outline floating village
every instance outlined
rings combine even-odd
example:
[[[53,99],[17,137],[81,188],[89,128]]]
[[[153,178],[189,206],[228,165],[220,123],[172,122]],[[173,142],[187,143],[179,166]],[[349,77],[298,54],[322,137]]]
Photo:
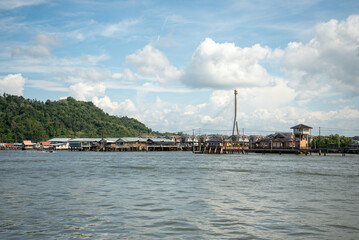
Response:
[[[137,137],[115,138],[55,138],[45,141],[34,143],[29,140],[26,140],[20,143],[0,143],[0,150],[27,150],[54,151],[58,150],[75,151],[99,151],[108,152],[161,151],[191,151],[195,153],[216,154],[229,154],[254,152],[259,153],[281,153],[308,154],[317,153],[321,154],[332,153],[359,153],[359,144],[353,144],[343,148],[325,148],[311,147],[312,138],[309,131],[311,127],[301,124],[292,127],[293,132],[280,132],[264,136],[254,135],[248,136],[240,135],[233,135],[229,136],[223,135],[215,135],[195,136],[191,135],[177,136],[166,136],[161,138],[155,137]]]
[[[313,138],[310,134],[311,127],[303,124],[299,124],[291,127],[292,132],[279,132],[265,136],[255,135],[240,135],[237,117],[237,97],[238,91],[234,89],[235,103],[233,128],[231,136],[223,135],[203,135],[201,136],[187,135],[180,136],[176,135],[160,137],[145,136],[135,137],[113,138],[54,138],[47,141],[42,141],[34,143],[30,140],[25,140],[20,143],[0,143],[0,150],[36,150],[53,152],[58,150],[77,151],[125,152],[146,151],[191,151],[198,154],[230,154],[241,153],[245,154],[250,152],[263,153],[285,153],[304,154],[306,155],[314,153],[322,154],[333,153],[340,153],[344,155],[347,153],[354,153],[359,154],[359,142],[343,147],[322,148],[313,144]]]

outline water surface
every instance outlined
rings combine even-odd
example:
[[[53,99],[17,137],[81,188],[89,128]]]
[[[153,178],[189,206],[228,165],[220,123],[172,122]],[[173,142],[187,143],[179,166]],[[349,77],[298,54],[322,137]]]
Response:
[[[298,156],[294,155],[259,154],[237,155],[199,155],[188,152],[136,152],[124,153],[68,152],[0,151],[0,239],[210,239],[359,239],[359,155]]]

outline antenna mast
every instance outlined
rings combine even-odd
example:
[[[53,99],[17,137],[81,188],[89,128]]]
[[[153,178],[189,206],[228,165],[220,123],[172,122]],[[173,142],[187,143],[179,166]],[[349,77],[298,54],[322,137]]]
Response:
[[[234,118],[234,122],[232,134],[234,137],[235,131],[236,128],[237,130],[237,135],[239,138],[239,130],[238,126],[237,113],[237,99],[238,91],[236,88],[234,91],[235,101],[235,105]]]

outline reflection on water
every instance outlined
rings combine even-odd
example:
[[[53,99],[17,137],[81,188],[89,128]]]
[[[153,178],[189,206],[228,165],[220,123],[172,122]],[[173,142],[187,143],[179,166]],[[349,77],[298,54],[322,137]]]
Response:
[[[239,155],[196,155],[186,152],[110,153],[82,152],[56,152],[52,153],[15,151],[0,151],[0,239],[80,239],[84,238],[99,239],[116,239],[120,238],[141,239],[165,238],[170,239],[223,239],[227,238],[250,239],[359,239],[359,156],[355,155],[304,156],[259,154]]]

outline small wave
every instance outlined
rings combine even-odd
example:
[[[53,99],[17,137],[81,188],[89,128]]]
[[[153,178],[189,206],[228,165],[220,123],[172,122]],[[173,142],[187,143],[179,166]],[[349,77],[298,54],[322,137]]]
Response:
[[[218,220],[211,221],[212,225],[215,227],[228,227],[242,225],[246,225],[246,224],[236,221],[231,220],[233,219],[216,219]]]
[[[175,231],[183,232],[190,231],[199,231],[200,229],[198,227],[194,226],[192,227],[177,227],[172,229]]]
[[[321,176],[341,176],[343,175],[335,174],[324,173],[310,172],[305,172],[297,171],[293,173],[301,175],[306,175]]]
[[[237,208],[232,208],[233,210],[238,211],[254,211],[254,209],[252,208],[239,208],[235,207]]]
[[[126,169],[142,170],[152,170],[156,168],[154,167],[138,166],[109,166],[109,168],[113,168]]]
[[[149,225],[145,225],[144,227],[155,228],[171,226],[175,226],[176,225],[180,226],[184,225],[180,222],[172,220],[167,220],[169,221],[159,221]]]
[[[235,172],[242,172],[247,173],[254,172],[252,170],[242,169],[223,169],[224,171]]]
[[[339,225],[335,224],[331,224],[327,226],[343,229],[348,229],[358,231],[359,229],[359,228],[353,227],[354,226]]]
[[[171,208],[153,208],[155,209],[150,209],[147,211],[154,212],[159,212],[170,211],[174,210]]]
[[[136,204],[133,206],[140,207],[144,207],[156,205],[153,203],[144,203],[142,204]]]

